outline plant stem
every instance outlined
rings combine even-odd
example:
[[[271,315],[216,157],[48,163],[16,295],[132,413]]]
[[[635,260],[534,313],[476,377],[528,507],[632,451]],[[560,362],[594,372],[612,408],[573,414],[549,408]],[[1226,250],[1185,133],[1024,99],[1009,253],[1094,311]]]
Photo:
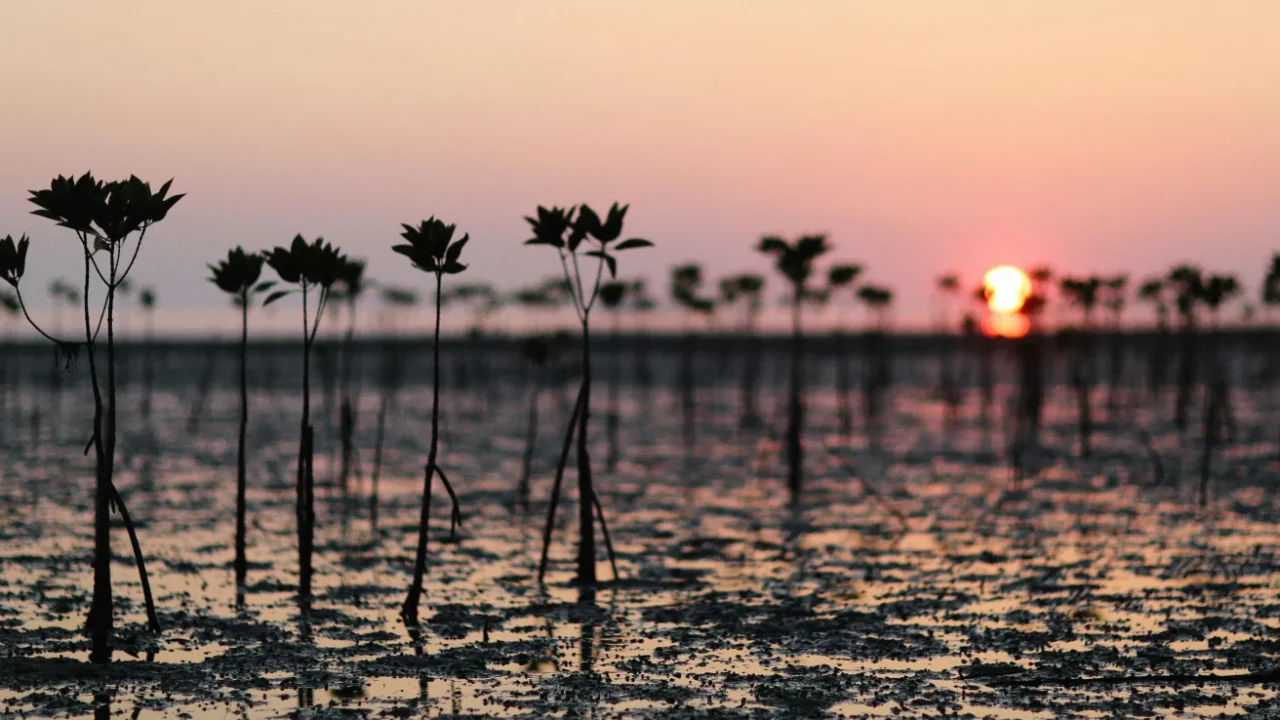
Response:
[[[432,476],[436,470],[439,432],[440,341],[440,331],[442,296],[442,275],[437,273],[436,301],[435,306],[436,317],[433,348],[433,379],[432,422],[428,461],[425,467],[423,497],[420,519],[418,540],[413,573],[413,579],[401,613],[407,625],[414,626],[418,625],[418,607],[422,590],[422,584],[426,569],[426,556],[429,530],[430,498],[432,487]]]
[[[240,347],[239,387],[240,391],[240,418],[238,436],[235,559],[235,575],[237,588],[244,588],[247,572],[247,565],[245,545],[246,525],[246,435],[248,416],[247,375],[247,332],[249,292],[246,288],[241,294],[242,320],[242,331]]]
[[[577,455],[578,469],[580,535],[578,557],[578,583],[592,585],[596,583],[594,528],[592,506],[595,497],[589,456],[587,430],[590,413],[590,397],[592,380],[589,321],[585,313],[582,324],[583,334],[582,360],[583,366],[582,397],[578,419]]]

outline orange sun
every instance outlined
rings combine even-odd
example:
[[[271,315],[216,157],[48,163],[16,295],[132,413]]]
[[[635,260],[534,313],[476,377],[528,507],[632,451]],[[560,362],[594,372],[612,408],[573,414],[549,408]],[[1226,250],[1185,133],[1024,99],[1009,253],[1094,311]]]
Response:
[[[1017,267],[1009,265],[1002,265],[991,269],[984,276],[983,281],[989,308],[993,313],[1015,313],[1022,309],[1023,305],[1032,292],[1032,284],[1027,274]]]

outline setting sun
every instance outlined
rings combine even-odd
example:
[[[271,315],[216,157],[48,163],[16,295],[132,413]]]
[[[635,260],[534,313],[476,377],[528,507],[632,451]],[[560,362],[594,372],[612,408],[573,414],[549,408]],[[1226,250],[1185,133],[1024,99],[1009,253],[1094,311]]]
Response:
[[[1028,275],[1019,268],[1009,265],[1002,265],[989,270],[985,275],[983,281],[989,308],[993,313],[1014,313],[1020,310],[1032,291],[1032,286]]]

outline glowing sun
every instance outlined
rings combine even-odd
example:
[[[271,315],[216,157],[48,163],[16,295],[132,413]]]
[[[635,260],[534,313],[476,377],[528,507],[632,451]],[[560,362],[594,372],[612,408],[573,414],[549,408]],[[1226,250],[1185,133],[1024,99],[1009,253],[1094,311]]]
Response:
[[[1019,268],[1009,265],[1002,265],[991,269],[984,276],[983,281],[989,308],[993,313],[1014,313],[1020,310],[1032,291],[1032,285],[1029,276]]]

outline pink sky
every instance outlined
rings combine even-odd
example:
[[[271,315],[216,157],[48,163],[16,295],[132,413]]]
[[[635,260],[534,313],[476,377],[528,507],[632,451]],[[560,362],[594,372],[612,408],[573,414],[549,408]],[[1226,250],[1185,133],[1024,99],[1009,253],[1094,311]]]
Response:
[[[33,235],[27,282],[34,300],[52,276],[74,274],[74,240],[64,231],[27,213],[26,193],[58,173],[136,174],[190,193],[145,247],[136,281],[156,286],[162,306],[212,309],[224,305],[203,267],[237,243],[255,249],[318,233],[370,261],[370,275],[389,282],[421,285],[427,280],[390,251],[400,224],[436,214],[472,233],[467,279],[512,288],[558,271],[553,254],[518,245],[527,235],[521,217],[541,204],[631,202],[630,229],[659,246],[625,256],[623,273],[645,275],[665,297],[670,265],[701,260],[712,275],[770,268],[750,247],[764,233],[830,232],[838,260],[864,262],[869,280],[895,288],[903,322],[927,321],[933,277],[958,270],[974,285],[991,265],[1048,262],[1065,271],[1150,274],[1184,259],[1240,275],[1254,299],[1264,262],[1280,243],[1280,54],[1274,47],[1280,4],[1260,0],[1218,4],[1177,0],[1052,3],[935,0],[915,2],[441,2],[139,2],[126,3],[16,3],[6,8],[0,54],[0,233]]]

